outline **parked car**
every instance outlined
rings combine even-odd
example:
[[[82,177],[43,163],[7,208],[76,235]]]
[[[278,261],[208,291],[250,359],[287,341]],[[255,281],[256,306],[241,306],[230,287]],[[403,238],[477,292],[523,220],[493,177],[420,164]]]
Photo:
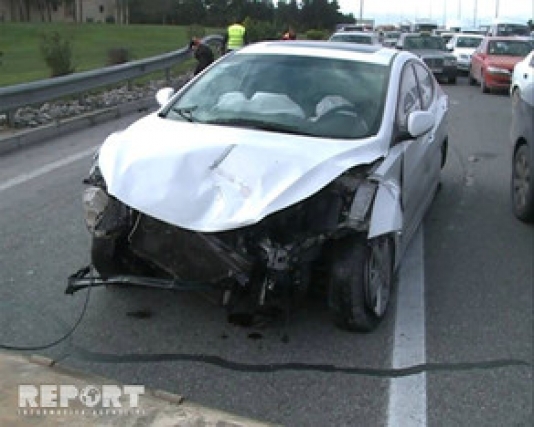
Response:
[[[457,65],[455,56],[448,52],[444,41],[441,36],[436,36],[424,33],[402,33],[396,45],[397,49],[406,50],[411,52],[422,58],[422,59],[432,71],[438,80],[446,80],[450,83],[456,83],[457,77]]]
[[[328,39],[329,41],[354,43],[372,45],[381,45],[379,38],[377,34],[373,32],[361,31],[345,31],[347,30],[335,33]]]
[[[534,85],[531,84],[525,87],[516,101],[512,103],[512,115],[511,136],[513,151],[512,176],[511,179],[511,199],[513,212],[517,218],[523,221],[534,222]]]
[[[268,307],[288,308],[311,288],[322,291],[336,323],[347,330],[371,331],[387,313],[396,271],[410,240],[420,224],[436,192],[448,149],[448,99],[423,61],[411,53],[349,43],[298,41],[291,43],[274,41],[252,44],[221,58],[175,93],[171,88],[160,89],[156,97],[162,108],[108,137],[100,148],[88,175],[83,198],[86,224],[92,236],[91,265],[70,276],[67,294],[89,286],[120,284],[140,285],[172,289],[214,289],[220,291],[231,318],[252,322],[255,314]]]
[[[471,62],[471,56],[478,47],[483,39],[483,36],[479,35],[458,33],[454,35],[446,45],[448,50],[456,57],[457,69],[462,72],[468,72]]]
[[[469,73],[469,82],[473,85],[479,83],[483,93],[487,93],[494,89],[509,90],[511,83],[511,78],[514,66],[530,52],[532,47],[528,40],[515,37],[488,37],[484,38],[480,45],[474,53],[472,57]]]
[[[512,74],[512,79],[510,89],[510,93],[514,102],[518,101],[521,95],[521,93],[525,91],[528,86],[534,86],[534,49],[523,59],[515,64]]]

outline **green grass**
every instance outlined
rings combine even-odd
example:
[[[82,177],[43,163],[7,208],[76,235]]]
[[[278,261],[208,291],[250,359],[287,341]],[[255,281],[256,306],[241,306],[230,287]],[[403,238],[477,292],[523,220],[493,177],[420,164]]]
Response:
[[[79,72],[103,67],[107,65],[109,48],[127,48],[130,52],[132,59],[140,59],[180,49],[186,46],[188,42],[188,28],[177,26],[133,25],[91,24],[29,23],[0,23],[0,52],[4,52],[0,59],[0,87],[49,78],[51,73],[40,52],[40,45],[43,33],[49,33],[56,31],[70,40],[75,71]],[[220,33],[220,31],[206,29],[206,35]]]

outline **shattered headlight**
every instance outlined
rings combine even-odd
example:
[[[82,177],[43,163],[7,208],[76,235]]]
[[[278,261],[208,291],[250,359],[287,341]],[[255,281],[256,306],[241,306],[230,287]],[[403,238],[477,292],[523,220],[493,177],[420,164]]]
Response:
[[[109,203],[109,197],[105,190],[99,187],[92,186],[85,189],[82,199],[86,225],[89,231],[94,234],[103,214]]]

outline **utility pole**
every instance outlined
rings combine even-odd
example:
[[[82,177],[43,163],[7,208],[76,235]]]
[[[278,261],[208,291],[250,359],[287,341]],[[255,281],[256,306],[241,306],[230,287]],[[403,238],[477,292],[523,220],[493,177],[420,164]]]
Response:
[[[363,14],[364,0],[360,0],[360,17],[359,15],[360,21],[363,19]]]
[[[496,0],[495,14],[495,18],[498,18],[499,14],[499,0]]]
[[[474,28],[478,25],[476,25],[477,19],[477,1],[479,0],[474,0],[474,5],[473,22],[473,26]]]
[[[461,18],[461,0],[458,0],[458,20],[462,19]]]

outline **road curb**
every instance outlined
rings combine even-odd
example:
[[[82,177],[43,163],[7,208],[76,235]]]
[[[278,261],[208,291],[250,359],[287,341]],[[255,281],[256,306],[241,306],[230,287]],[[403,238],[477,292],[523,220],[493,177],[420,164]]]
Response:
[[[50,139],[83,129],[125,116],[136,112],[147,111],[158,106],[153,95],[142,99],[83,114],[83,115],[68,118],[59,120],[53,123],[29,129],[7,131],[4,135],[0,135],[0,155],[6,154],[18,149],[45,142]]]
[[[135,410],[126,407],[127,414],[111,414],[112,408],[87,407],[82,404],[81,399],[75,398],[68,401],[68,408],[59,408],[60,396],[60,386],[71,386],[78,390],[89,388],[93,389],[105,386],[121,387],[122,385],[110,379],[86,373],[57,364],[52,360],[39,355],[28,356],[7,352],[0,352],[0,376],[2,383],[0,390],[0,426],[24,427],[30,425],[37,425],[47,427],[63,426],[92,427],[96,425],[113,427],[136,426],[170,426],[243,427],[274,427],[274,424],[266,423],[203,406],[189,401],[182,396],[165,391],[145,388],[144,392],[138,396],[139,404]],[[20,407],[19,386],[34,387],[39,391],[41,385],[55,387],[54,400],[56,405],[48,408],[40,407],[34,408]],[[34,401],[39,402],[39,396]]]

